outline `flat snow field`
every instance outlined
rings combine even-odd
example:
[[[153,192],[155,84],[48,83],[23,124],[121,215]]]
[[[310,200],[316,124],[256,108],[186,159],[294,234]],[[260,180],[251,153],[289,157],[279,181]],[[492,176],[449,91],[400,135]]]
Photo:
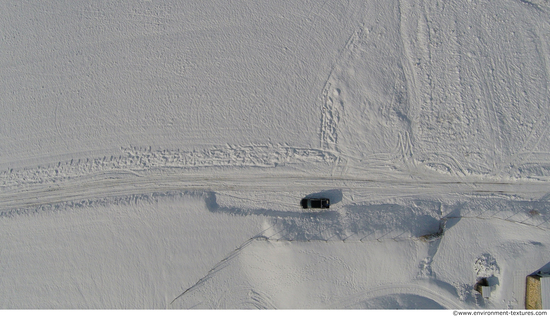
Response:
[[[0,1],[0,308],[121,308],[230,309],[234,308],[493,309],[524,309],[525,276],[538,271],[550,271],[550,1],[507,0],[229,1]],[[299,207],[301,197],[329,197],[332,204],[328,211],[312,213]],[[484,296],[475,290],[475,284],[485,277],[492,291]]]

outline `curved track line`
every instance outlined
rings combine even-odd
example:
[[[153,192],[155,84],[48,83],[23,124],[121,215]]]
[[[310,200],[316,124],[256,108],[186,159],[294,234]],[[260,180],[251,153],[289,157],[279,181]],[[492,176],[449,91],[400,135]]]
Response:
[[[379,297],[387,296],[395,294],[409,294],[424,297],[434,301],[447,309],[462,309],[464,306],[459,302],[449,299],[457,296],[448,291],[448,290],[438,286],[436,283],[429,283],[422,281],[418,281],[418,283],[413,284],[409,283],[404,285],[400,284],[399,286],[393,285],[382,286],[368,291],[359,293],[340,300],[326,308],[334,309],[337,308],[341,309],[348,308],[353,305],[372,299]],[[428,284],[425,286],[421,284]]]

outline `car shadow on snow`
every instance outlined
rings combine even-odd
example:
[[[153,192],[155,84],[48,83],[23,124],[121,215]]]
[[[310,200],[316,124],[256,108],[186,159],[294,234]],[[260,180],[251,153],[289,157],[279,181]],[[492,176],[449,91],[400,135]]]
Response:
[[[319,192],[306,195],[304,198],[328,198],[330,201],[331,205],[336,204],[342,201],[343,194],[341,189],[334,189],[330,190],[327,190]]]

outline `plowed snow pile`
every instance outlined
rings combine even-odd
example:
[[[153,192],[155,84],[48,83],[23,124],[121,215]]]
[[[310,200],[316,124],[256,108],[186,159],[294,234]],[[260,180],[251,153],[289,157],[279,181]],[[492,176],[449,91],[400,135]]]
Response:
[[[437,309],[524,308],[525,277],[535,271],[550,271],[550,3],[546,0],[458,1],[251,1],[82,1],[65,3],[8,1],[0,3],[0,96],[0,308],[433,308]],[[309,212],[298,205],[302,197],[324,197],[332,200],[330,210]],[[473,288],[480,279],[488,280],[491,292],[486,298]]]

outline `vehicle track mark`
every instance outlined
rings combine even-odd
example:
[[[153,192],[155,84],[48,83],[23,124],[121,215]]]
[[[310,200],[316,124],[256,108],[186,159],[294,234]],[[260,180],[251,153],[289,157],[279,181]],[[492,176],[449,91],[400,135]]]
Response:
[[[359,39],[364,31],[362,25],[358,30],[354,31],[347,41],[342,50],[336,59],[321,92],[321,100],[322,104],[321,109],[320,147],[326,150],[337,151],[338,129],[338,124],[340,119],[338,111],[332,97],[333,89],[337,89],[337,87],[333,87],[333,77],[336,69],[343,59],[352,53],[356,43]]]
[[[181,298],[186,294],[199,287],[212,277],[218,272],[225,268],[231,260],[238,256],[241,251],[255,241],[266,240],[266,238],[262,234],[266,231],[270,229],[268,228],[257,235],[247,240],[231,252],[210,269],[205,276],[201,278],[194,284],[172,300],[170,303],[171,306],[176,301]]]
[[[56,184],[73,178],[92,177],[97,174],[110,173],[131,173],[144,172],[160,168],[190,168],[213,167],[273,167],[310,162],[324,162],[330,165],[337,160],[337,156],[332,152],[319,149],[293,147],[286,145],[258,144],[259,145],[215,147],[198,151],[168,150],[153,150],[149,147],[137,147],[121,148],[123,155],[96,158],[74,159],[68,161],[20,169],[10,169],[0,172],[0,188],[6,189],[11,188],[21,188],[39,184]]]

